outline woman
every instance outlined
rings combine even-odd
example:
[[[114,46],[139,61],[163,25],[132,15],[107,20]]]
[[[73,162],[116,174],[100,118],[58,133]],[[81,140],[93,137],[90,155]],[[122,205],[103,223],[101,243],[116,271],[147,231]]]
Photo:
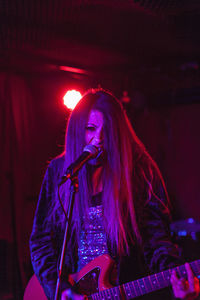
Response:
[[[121,284],[142,277],[146,274],[153,273],[181,264],[178,249],[170,240],[169,221],[169,205],[168,198],[162,177],[155,163],[149,155],[135,134],[118,100],[111,94],[103,90],[91,90],[83,97],[71,114],[66,131],[66,148],[65,153],[51,162],[48,168],[43,182],[35,216],[30,242],[31,257],[34,270],[48,298],[53,299],[55,291],[57,276],[57,268],[61,250],[66,220],[66,216],[58,198],[58,188],[60,180],[69,165],[74,162],[81,153],[86,145],[90,144],[98,148],[98,156],[83,166],[78,175],[79,188],[76,196],[70,228],[70,237],[67,244],[63,270],[62,282],[60,287],[61,299],[83,299],[83,295],[72,287],[67,275],[79,271],[95,258],[103,254],[109,254],[115,262],[117,267],[116,283]],[[188,276],[188,281],[179,279],[174,271],[171,280],[175,296],[183,299],[189,296],[194,298],[198,293],[198,279],[193,276],[190,266],[186,265]],[[68,205],[70,181],[61,186],[60,191],[61,199],[64,209],[67,210]]]

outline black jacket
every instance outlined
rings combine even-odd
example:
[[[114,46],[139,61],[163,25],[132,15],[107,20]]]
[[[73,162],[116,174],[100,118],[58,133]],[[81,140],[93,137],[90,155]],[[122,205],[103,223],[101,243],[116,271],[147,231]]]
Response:
[[[182,263],[179,257],[179,251],[176,245],[171,242],[169,226],[170,218],[168,211],[166,208],[167,204],[166,196],[162,185],[159,176],[155,176],[153,187],[154,192],[149,201],[145,199],[146,195],[142,191],[138,197],[138,204],[136,207],[136,213],[143,243],[142,246],[133,245],[130,249],[130,255],[119,258],[117,254],[110,250],[110,255],[116,260],[118,272],[118,283],[121,284],[142,277],[146,274],[155,273]],[[57,269],[63,240],[64,232],[59,226],[52,223],[44,225],[44,221],[49,207],[49,204],[56,195],[61,175],[59,170],[63,170],[64,155],[51,161],[48,167],[43,181],[35,216],[30,241],[31,258],[34,271],[44,289],[45,293],[49,299],[53,299],[57,280]],[[68,243],[66,251],[64,270],[64,274],[66,277],[68,273],[75,273],[77,265],[77,245],[75,237],[72,236]],[[62,290],[70,286],[67,280],[63,280],[61,287]],[[108,241],[108,249],[111,249]]]

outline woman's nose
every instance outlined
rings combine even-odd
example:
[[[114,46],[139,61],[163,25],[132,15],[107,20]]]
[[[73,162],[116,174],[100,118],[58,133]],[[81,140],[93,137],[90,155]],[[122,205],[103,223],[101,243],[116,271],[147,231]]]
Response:
[[[101,146],[103,143],[103,131],[102,130],[100,131],[95,133],[94,138],[93,136],[93,141],[94,145],[99,146]]]
[[[97,132],[96,137],[96,138],[100,144],[103,140],[103,131],[101,128],[101,130]]]

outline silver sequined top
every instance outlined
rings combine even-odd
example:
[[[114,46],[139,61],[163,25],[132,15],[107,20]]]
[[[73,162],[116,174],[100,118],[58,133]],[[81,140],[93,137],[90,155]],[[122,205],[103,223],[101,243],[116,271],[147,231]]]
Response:
[[[104,229],[103,224],[102,205],[96,205],[98,206],[93,206],[89,208],[88,215],[88,221],[82,229],[80,236],[80,243],[78,251],[79,260],[78,263],[78,270],[82,269],[85,265],[98,256],[108,253],[105,230]]]

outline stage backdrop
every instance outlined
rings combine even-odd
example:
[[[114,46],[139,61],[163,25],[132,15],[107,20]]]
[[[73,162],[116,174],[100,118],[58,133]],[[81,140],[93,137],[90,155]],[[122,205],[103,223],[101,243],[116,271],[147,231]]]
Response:
[[[1,124],[0,130],[1,148],[0,213],[0,246],[1,260],[0,265],[2,266],[0,279],[1,293],[5,290],[20,294],[31,275],[29,248],[28,242],[32,226],[33,218],[42,179],[49,160],[63,151],[66,121],[69,113],[62,105],[61,95],[57,92],[67,80],[54,80],[53,76],[46,77],[41,75],[26,76],[9,73],[0,73],[0,82]],[[132,122],[137,133],[153,157],[157,162],[163,174],[172,202],[176,216],[182,219],[192,217],[200,221],[200,204],[199,175],[200,165],[199,161],[200,145],[199,133],[200,125],[200,104],[190,104],[148,109],[133,118]]]

